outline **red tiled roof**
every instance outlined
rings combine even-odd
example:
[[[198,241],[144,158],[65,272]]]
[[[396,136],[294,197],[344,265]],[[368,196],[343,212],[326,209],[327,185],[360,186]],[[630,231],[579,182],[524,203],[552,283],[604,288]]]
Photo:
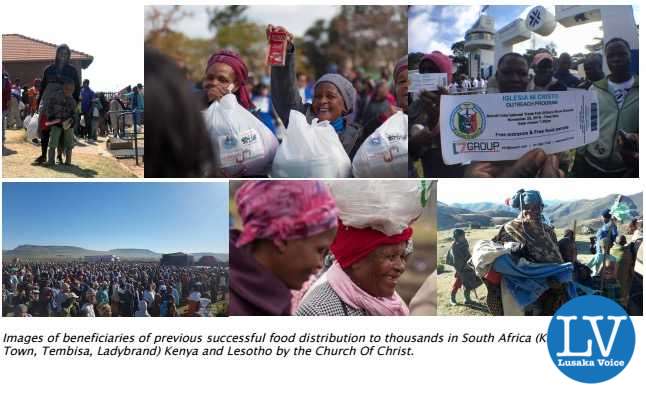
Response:
[[[53,61],[55,57],[57,45],[28,37],[18,34],[2,34],[2,62],[16,62]],[[84,69],[90,65],[93,59],[91,55],[75,50],[71,50],[71,60],[81,60]]]

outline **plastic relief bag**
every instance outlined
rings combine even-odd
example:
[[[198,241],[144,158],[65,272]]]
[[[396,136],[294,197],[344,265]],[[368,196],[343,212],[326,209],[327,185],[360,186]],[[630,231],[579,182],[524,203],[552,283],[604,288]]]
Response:
[[[351,163],[334,129],[328,121],[320,122],[315,118],[310,125],[303,113],[291,110],[288,126],[283,140],[277,151],[273,165],[271,175],[275,177],[310,178],[330,178],[349,177],[351,173]]]
[[[27,130],[27,140],[30,141],[36,138],[40,138],[38,134],[39,113],[35,113],[34,115],[30,117],[29,121],[28,123],[26,118],[25,121],[24,125],[26,126]]]
[[[400,233],[420,217],[429,201],[431,182],[427,180],[359,180],[350,181],[330,180],[328,184],[340,211],[340,219],[346,225],[358,228],[372,228],[390,236]]]
[[[226,177],[247,176],[264,176],[268,174],[278,145],[278,141],[271,131],[258,119],[238,103],[236,97],[232,94],[227,94],[219,101],[211,104],[205,114],[207,129],[210,135],[218,160],[217,167]]]
[[[358,150],[354,157],[352,164],[352,170],[354,177],[361,178],[406,178],[408,171],[408,117],[403,112],[399,111],[390,117],[365,140]]]

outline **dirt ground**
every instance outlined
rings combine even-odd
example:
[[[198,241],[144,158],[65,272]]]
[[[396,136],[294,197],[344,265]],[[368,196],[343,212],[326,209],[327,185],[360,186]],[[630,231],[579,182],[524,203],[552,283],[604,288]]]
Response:
[[[71,166],[57,165],[50,167],[34,164],[34,159],[40,155],[40,146],[25,140],[26,133],[24,129],[6,131],[5,149],[3,149],[2,168],[4,178],[63,178],[67,177],[88,178],[108,177],[113,178],[143,177],[144,170],[142,157],[138,167],[134,158],[119,159],[107,150],[104,137],[99,137],[97,142],[86,142],[80,139],[73,151]],[[142,146],[144,141],[140,141]]]
[[[452,230],[446,230],[438,231],[437,237],[438,247],[438,262],[442,271],[438,270],[438,315],[449,315],[482,316],[489,315],[485,302],[487,293],[487,288],[483,285],[477,288],[475,294],[471,292],[471,299],[476,302],[470,305],[464,305],[464,299],[463,290],[458,291],[457,297],[458,305],[454,306],[450,306],[450,294],[454,278],[454,271],[452,266],[445,265],[447,252],[451,244]],[[491,239],[498,233],[498,228],[485,228],[481,229],[464,230],[466,234],[471,250],[478,240]],[[577,238],[578,260],[584,263],[588,262],[593,256],[588,249],[589,244],[587,236],[578,234]],[[559,239],[563,236],[565,229],[556,229],[556,234]]]

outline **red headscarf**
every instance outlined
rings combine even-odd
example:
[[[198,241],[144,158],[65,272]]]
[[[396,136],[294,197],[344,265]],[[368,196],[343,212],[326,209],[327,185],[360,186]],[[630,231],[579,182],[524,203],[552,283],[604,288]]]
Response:
[[[453,64],[451,59],[447,56],[438,51],[433,51],[433,52],[424,56],[420,64],[426,60],[430,61],[438,67],[441,73],[447,73],[448,84],[452,82],[452,72],[453,72],[452,68]]]
[[[246,86],[246,81],[248,77],[248,70],[246,65],[239,55],[233,51],[223,50],[214,53],[209,59],[207,65],[207,71],[214,63],[221,63],[229,65],[234,71],[237,83],[239,87],[237,92],[235,92],[238,102],[242,106],[246,109],[250,109],[254,107],[251,101],[250,95]]]
[[[379,231],[370,228],[362,229],[344,225],[339,219],[338,229],[336,237],[330,248],[336,259],[342,268],[346,268],[360,261],[367,256],[378,247],[384,245],[392,245],[407,241],[412,237],[413,231],[411,227],[406,228],[402,233],[391,236],[387,236]]]

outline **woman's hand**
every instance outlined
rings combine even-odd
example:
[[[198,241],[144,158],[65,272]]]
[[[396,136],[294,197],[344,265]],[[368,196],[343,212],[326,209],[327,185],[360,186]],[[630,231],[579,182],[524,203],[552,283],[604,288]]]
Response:
[[[206,92],[209,102],[215,101],[219,101],[225,95],[230,93],[232,86],[226,87],[219,84],[210,84],[207,89]]]

